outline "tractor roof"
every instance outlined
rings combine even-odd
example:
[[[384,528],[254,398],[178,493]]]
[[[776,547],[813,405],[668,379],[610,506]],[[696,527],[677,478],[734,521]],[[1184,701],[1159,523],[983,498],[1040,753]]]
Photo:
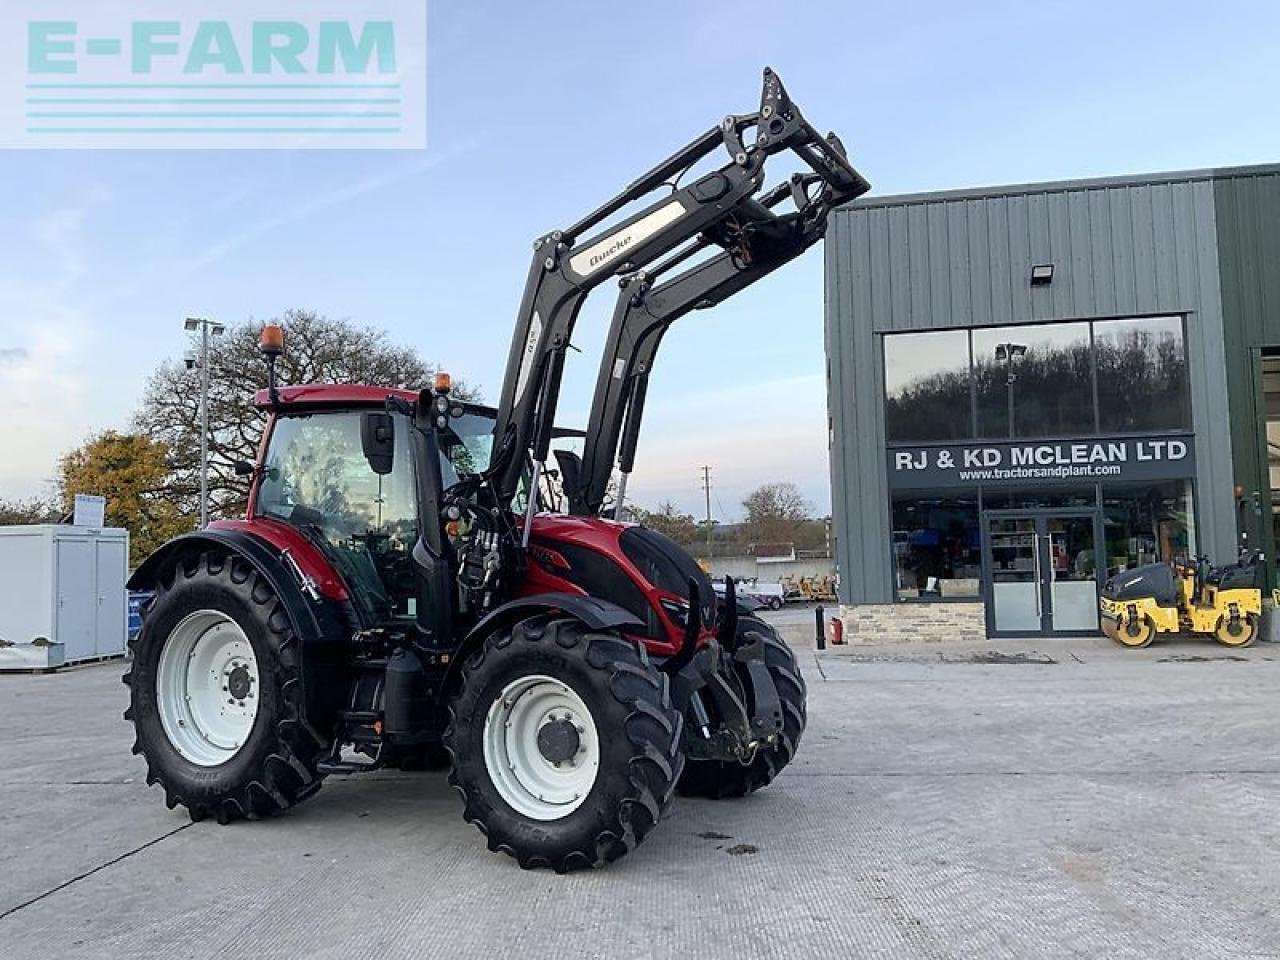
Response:
[[[417,400],[418,392],[403,389],[360,385],[343,385],[317,384],[282,387],[277,391],[281,407],[314,407],[379,406],[385,403],[386,398],[395,397],[411,402]],[[262,410],[271,407],[268,391],[264,389],[255,394],[255,405]]]
[[[394,397],[410,402],[416,402],[420,393],[411,390],[363,385],[341,385],[318,384],[286,386],[278,389],[279,406],[282,411],[355,407],[382,407],[388,397]],[[491,418],[497,415],[494,407],[470,401],[457,401],[469,413]],[[580,439],[586,436],[583,430],[570,428],[555,427],[552,436],[558,439]],[[254,403],[260,409],[271,409],[271,404],[268,390],[256,391]]]

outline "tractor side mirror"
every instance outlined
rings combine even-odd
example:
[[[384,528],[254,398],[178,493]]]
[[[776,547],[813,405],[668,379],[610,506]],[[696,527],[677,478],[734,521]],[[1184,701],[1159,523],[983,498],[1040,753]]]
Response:
[[[361,437],[363,453],[373,472],[380,475],[390,474],[393,468],[394,458],[394,426],[391,414],[381,411],[367,411],[362,415],[361,428]]]
[[[233,461],[233,468],[235,476],[240,477],[246,477],[251,476],[254,472],[254,465],[248,461],[240,460]]]

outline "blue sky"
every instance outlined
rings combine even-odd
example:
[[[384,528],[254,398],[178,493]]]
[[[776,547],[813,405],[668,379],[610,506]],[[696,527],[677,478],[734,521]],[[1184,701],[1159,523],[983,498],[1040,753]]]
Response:
[[[571,222],[724,114],[754,109],[762,65],[772,64],[815,125],[837,130],[877,194],[1280,160],[1280,5],[1269,3],[896,3],[868,2],[528,3],[436,0],[429,8],[429,148],[423,152],[8,152],[0,156],[0,451],[0,498],[47,493],[57,456],[97,429],[126,426],[149,369],[185,350],[182,317],[267,318],[296,305],[378,326],[496,396],[533,237]],[[761,482],[792,479],[823,512],[828,506],[820,249],[725,305],[684,319],[667,338],[653,382],[632,493],[645,506],[667,497],[701,514],[700,466],[712,465],[716,517],[736,518],[743,494]],[[612,296],[604,287],[582,312],[561,405],[563,423],[582,422]]]

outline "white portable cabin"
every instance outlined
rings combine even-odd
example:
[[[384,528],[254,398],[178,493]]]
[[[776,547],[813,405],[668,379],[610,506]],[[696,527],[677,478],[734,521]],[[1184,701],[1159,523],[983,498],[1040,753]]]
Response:
[[[121,655],[125,652],[127,628],[127,599],[128,533],[125,529],[80,527],[67,525],[0,526],[0,669],[39,669]]]

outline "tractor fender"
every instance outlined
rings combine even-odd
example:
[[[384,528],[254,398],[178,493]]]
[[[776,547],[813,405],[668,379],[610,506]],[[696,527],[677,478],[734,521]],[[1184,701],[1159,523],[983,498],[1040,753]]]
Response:
[[[510,601],[493,610],[477,623],[461,642],[451,658],[442,682],[443,702],[455,687],[460,675],[462,663],[487,637],[500,630],[540,613],[556,612],[577,620],[593,630],[606,630],[627,627],[643,629],[646,625],[642,620],[615,603],[591,596],[561,592],[535,594]]]
[[[342,672],[342,656],[347,640],[356,629],[354,612],[349,604],[323,599],[311,599],[282,557],[281,551],[270,543],[244,531],[207,529],[174,538],[150,555],[127,581],[129,590],[146,590],[171,581],[171,572],[179,563],[213,549],[243,558],[269,583],[280,602],[295,637],[303,651],[301,677],[308,721],[325,723],[341,705],[346,693]]]

